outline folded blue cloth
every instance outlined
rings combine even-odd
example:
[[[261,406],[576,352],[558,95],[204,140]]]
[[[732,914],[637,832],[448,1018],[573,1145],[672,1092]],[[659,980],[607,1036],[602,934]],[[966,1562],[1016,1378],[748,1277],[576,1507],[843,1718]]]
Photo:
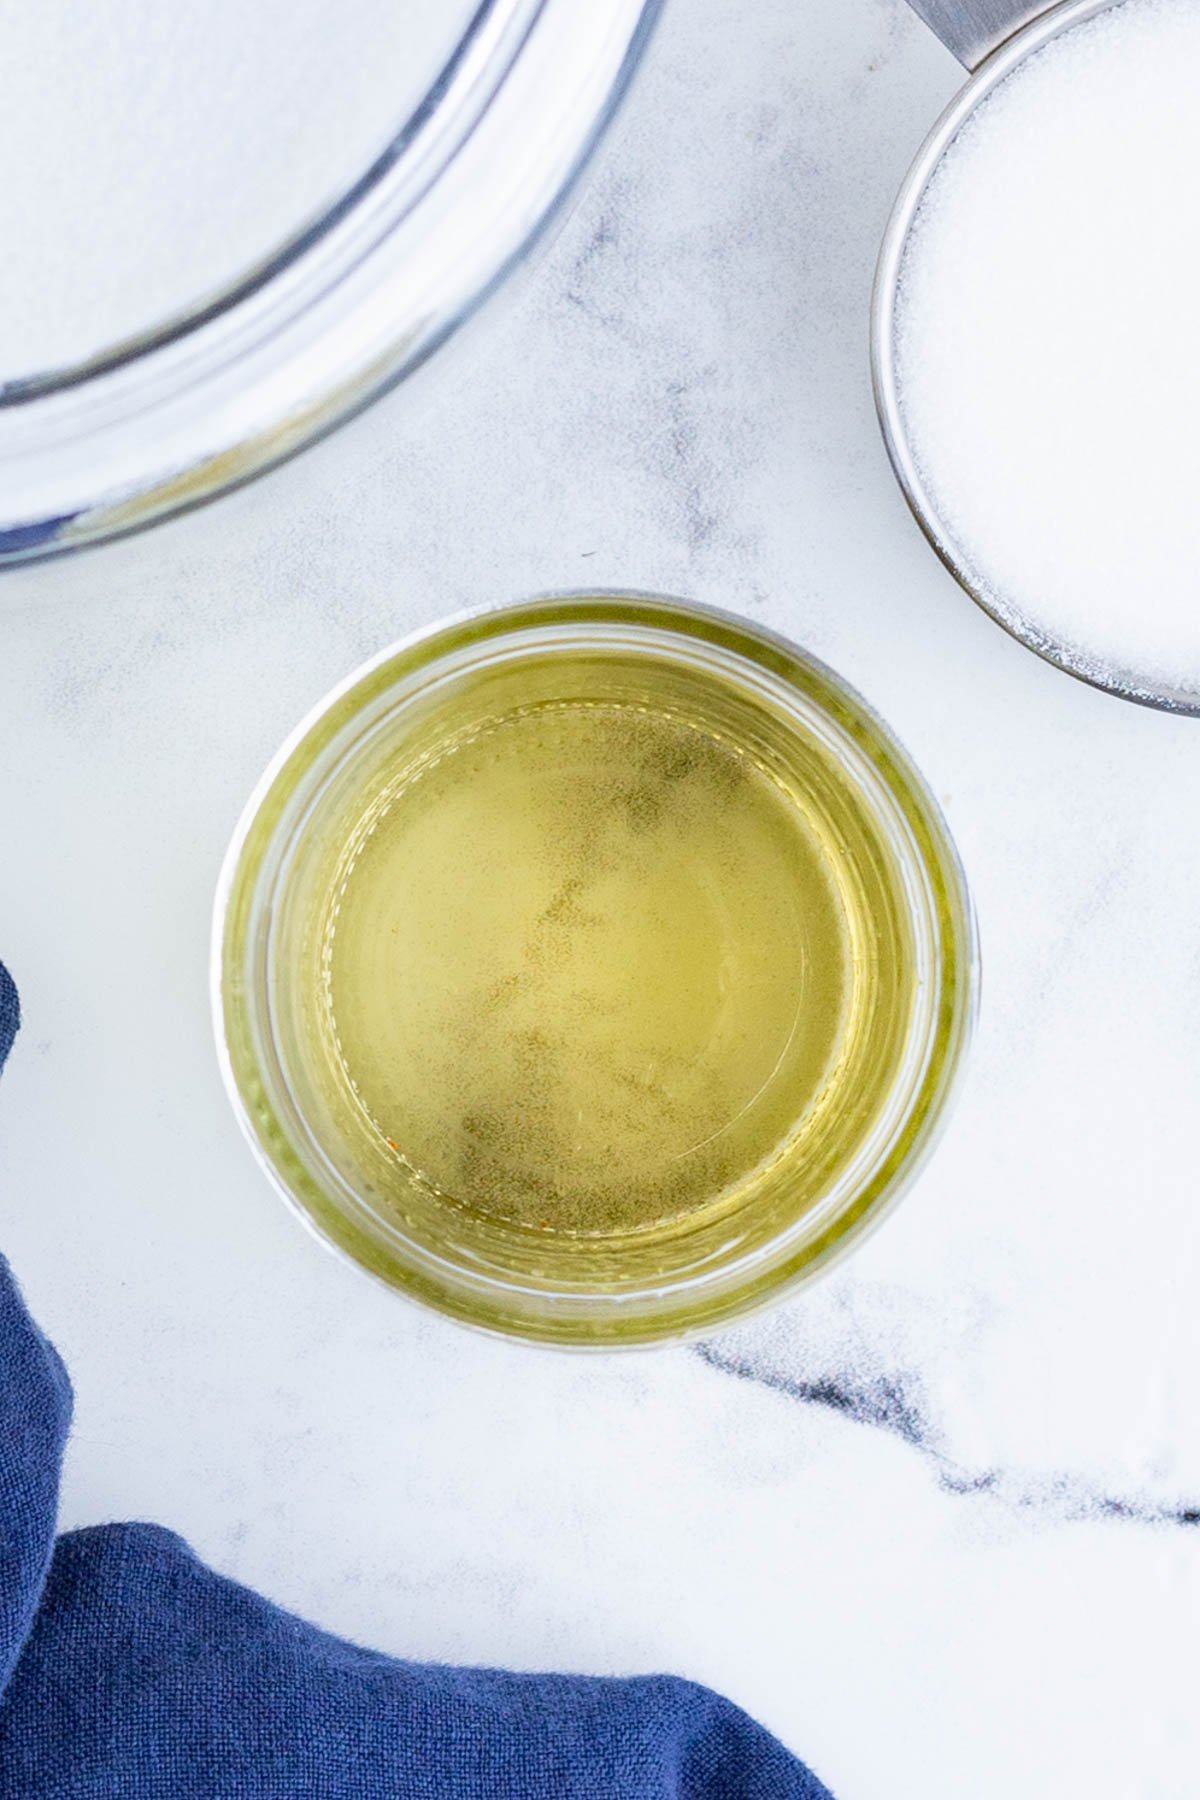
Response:
[[[206,1568],[176,1535],[153,1525],[110,1525],[54,1537],[59,1471],[71,1410],[71,1390],[62,1362],[30,1318],[0,1258],[0,1800],[829,1800],[828,1791],[768,1734],[725,1700],[697,1686],[667,1676],[624,1680],[512,1674],[400,1662],[325,1634]],[[0,1064],[20,1022],[15,989],[0,964]]]

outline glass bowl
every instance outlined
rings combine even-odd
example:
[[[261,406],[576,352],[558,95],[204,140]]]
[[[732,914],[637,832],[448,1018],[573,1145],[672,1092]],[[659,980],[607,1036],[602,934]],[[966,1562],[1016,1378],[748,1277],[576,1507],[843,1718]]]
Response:
[[[220,879],[214,922],[212,996],[220,1063],[234,1109],[262,1167],[316,1234],[391,1286],[477,1327],[566,1346],[631,1346],[698,1333],[759,1307],[827,1267],[881,1219],[925,1156],[953,1088],[974,1015],[977,969],[973,921],[961,868],[934,800],[902,750],[862,701],[830,671],[789,644],[736,618],[688,603],[639,595],[586,594],[543,598],[445,624],[396,644],[350,677],[299,727],[260,780],[234,837]],[[776,1139],[694,1211],[620,1231],[548,1227],[549,1221],[472,1205],[435,1184],[374,1121],[321,1019],[329,991],[329,930],[347,899],[346,873],[384,812],[374,796],[398,766],[425,772],[446,756],[445,744],[479,743],[476,719],[502,720],[591,706],[650,714],[668,677],[683,709],[741,760],[739,777],[788,789],[862,915],[848,906],[845,965],[849,1024],[812,1092]],[[446,1041],[425,1035],[399,1077],[414,1095],[447,1063]],[[799,852],[788,848],[775,894],[800,913],[808,905]],[[728,855],[734,913],[751,903],[756,871]],[[414,969],[403,941],[391,989],[399,1006]],[[744,1044],[759,1045],[759,999],[751,1001]],[[619,1015],[630,978],[609,960]],[[507,879],[503,834],[490,866]],[[462,854],[477,861],[488,854],[472,836]]]
[[[230,289],[77,367],[58,369],[0,384],[0,563],[24,561],[124,534],[238,485],[301,449],[417,369],[524,257],[568,194],[626,90],[660,6],[654,0],[480,0],[461,40],[426,96],[372,165],[328,210]]]

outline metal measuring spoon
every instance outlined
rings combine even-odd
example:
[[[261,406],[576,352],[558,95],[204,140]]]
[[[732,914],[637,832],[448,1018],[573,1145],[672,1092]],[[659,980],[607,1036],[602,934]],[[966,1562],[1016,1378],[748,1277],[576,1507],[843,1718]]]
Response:
[[[871,354],[875,401],[889,457],[910,509],[934,550],[969,595],[1009,633],[1052,664],[1098,688],[1154,708],[1200,716],[1200,695],[1099,658],[1085,647],[1053,637],[988,588],[983,572],[973,567],[963,546],[956,543],[915,463],[898,395],[894,329],[899,280],[908,235],[935,168],[972,113],[1020,63],[1058,36],[1123,0],[1069,0],[1048,7],[1043,0],[908,0],[911,6],[973,75],[927,136],[902,186],[883,236],[872,301]]]
[[[1024,26],[1048,10],[1044,0],[909,0],[913,10],[924,20],[964,66],[973,71],[992,52]]]

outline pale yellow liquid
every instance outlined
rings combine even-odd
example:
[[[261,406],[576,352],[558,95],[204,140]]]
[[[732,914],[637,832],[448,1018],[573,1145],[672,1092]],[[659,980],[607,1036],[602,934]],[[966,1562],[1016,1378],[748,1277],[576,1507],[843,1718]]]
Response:
[[[637,704],[587,697],[514,708],[470,725],[390,770],[364,804],[328,902],[321,968],[333,1051],[368,1128],[394,1162],[398,1192],[410,1182],[476,1214],[542,1231],[609,1235],[654,1227],[711,1204],[791,1153],[832,1096],[857,1011],[854,909],[863,903],[835,831],[796,790],[720,730],[648,695]]]

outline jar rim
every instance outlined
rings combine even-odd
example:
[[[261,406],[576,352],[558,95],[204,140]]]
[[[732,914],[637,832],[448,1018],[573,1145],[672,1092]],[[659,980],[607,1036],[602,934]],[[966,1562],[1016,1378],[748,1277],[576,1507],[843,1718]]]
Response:
[[[287,740],[254,790],[229,848],[218,887],[213,923],[211,990],[214,1025],[223,1079],[243,1131],[276,1190],[321,1240],[391,1286],[487,1331],[582,1347],[644,1343],[695,1335],[775,1300],[780,1293],[828,1267],[879,1223],[928,1154],[957,1082],[975,1014],[978,964],[974,918],[957,852],[929,790],[893,736],[847,683],[786,640],[728,613],[659,595],[590,592],[552,595],[440,622],[390,646],[338,685]],[[894,1116],[870,1153],[853,1159],[823,1216],[819,1207],[771,1237],[762,1251],[702,1277],[683,1276],[646,1291],[523,1293],[519,1282],[488,1278],[451,1264],[386,1225],[337,1175],[325,1187],[298,1135],[275,1071],[276,1048],[263,1037],[266,1006],[255,998],[256,973],[266,945],[262,922],[277,900],[269,860],[287,857],[298,823],[316,802],[304,779],[349,742],[349,733],[404,680],[432,679],[449,652],[503,643],[541,627],[588,628],[620,623],[648,639],[654,630],[708,647],[733,649],[751,665],[807,691],[826,719],[855,736],[901,809],[932,898],[932,956],[926,1039],[915,1039],[908,1088],[895,1088]]]

